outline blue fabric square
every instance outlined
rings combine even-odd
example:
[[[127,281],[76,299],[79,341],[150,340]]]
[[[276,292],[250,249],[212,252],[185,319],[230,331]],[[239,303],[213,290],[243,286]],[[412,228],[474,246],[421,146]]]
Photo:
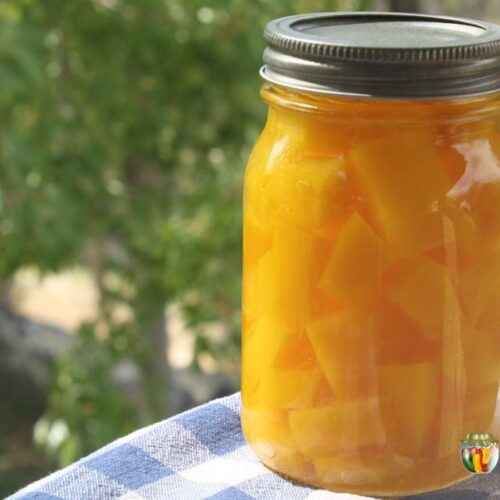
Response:
[[[486,491],[482,491],[465,489],[461,489],[457,492],[447,491],[440,491],[432,492],[424,494],[417,495],[413,495],[406,497],[410,500],[445,500],[455,498],[462,500],[486,500],[499,497],[490,496],[490,493]],[[453,494],[456,493],[456,496]]]
[[[22,496],[21,498],[24,500],[61,500],[61,498],[53,495],[42,492],[39,492],[35,491]]]
[[[207,500],[254,500],[254,498],[246,494],[240,490],[234,487],[230,487],[214,495],[207,498]]]
[[[299,500],[303,500],[307,498],[314,489],[291,481],[269,470],[268,472],[238,484],[238,489],[253,498],[258,499],[274,499]]]
[[[214,455],[224,455],[246,444],[241,428],[240,415],[223,405],[218,403],[214,403],[206,406],[202,411],[194,411],[185,413],[174,419],[176,423],[182,426],[194,434],[200,443],[206,446]]]
[[[155,459],[138,448],[129,444],[124,444],[83,462],[86,468],[97,470],[108,477],[132,490],[139,488],[145,485],[156,481],[173,473],[173,471],[162,464]]]
[[[70,469],[56,480],[50,482],[43,487],[43,491],[62,499],[89,499],[106,498],[106,499],[119,498],[131,490],[95,469],[88,468],[79,464]]]

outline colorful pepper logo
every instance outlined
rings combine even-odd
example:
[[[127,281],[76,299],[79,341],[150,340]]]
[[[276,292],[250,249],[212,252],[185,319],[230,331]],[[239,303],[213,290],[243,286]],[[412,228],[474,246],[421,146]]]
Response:
[[[462,441],[460,450],[462,462],[466,469],[470,472],[484,474],[491,472],[495,467],[499,460],[499,449],[498,442],[492,434],[468,434],[465,440]]]

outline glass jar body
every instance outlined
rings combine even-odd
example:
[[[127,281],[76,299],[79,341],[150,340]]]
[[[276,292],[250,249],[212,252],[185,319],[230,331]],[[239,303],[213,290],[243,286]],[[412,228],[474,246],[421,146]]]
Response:
[[[460,457],[460,442],[469,432],[499,434],[500,423],[497,400],[500,376],[500,141],[498,96],[445,101],[405,101],[346,99],[293,92],[266,84],[261,93],[270,106],[267,124],[251,154],[245,175],[242,372],[242,423],[245,437],[264,463],[276,471],[303,482],[330,489],[368,494],[398,495],[438,489],[468,476]]]

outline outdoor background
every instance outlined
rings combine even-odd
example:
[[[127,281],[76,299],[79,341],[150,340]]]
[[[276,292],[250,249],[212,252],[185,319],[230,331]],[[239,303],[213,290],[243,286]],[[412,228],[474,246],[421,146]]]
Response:
[[[0,497],[132,430],[215,397],[239,390],[241,191],[243,169],[250,149],[265,121],[265,108],[259,98],[262,31],[267,21],[282,15],[321,10],[391,10],[441,13],[500,21],[500,3],[496,0],[364,0],[0,0]]]

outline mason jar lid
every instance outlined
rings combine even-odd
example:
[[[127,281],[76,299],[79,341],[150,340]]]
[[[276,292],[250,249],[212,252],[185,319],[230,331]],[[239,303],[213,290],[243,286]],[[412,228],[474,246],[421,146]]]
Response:
[[[284,17],[272,21],[265,27],[264,38],[267,43],[261,75],[267,81],[293,89],[331,94],[365,97],[398,98],[445,98],[485,94],[500,91],[500,26],[482,21],[440,16],[397,13],[362,12],[358,13],[319,13]]]

